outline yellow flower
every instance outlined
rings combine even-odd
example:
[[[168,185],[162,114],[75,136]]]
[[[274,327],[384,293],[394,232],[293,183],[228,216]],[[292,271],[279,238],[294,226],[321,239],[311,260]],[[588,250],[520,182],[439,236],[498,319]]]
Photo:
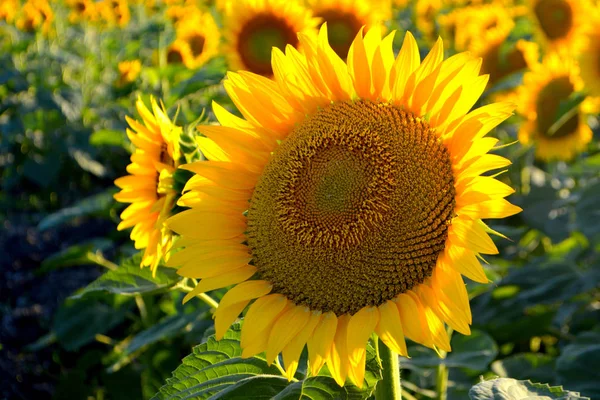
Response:
[[[230,0],[225,8],[224,23],[224,34],[226,42],[224,53],[228,59],[230,69],[235,70],[241,69],[267,76],[271,76],[273,72],[271,66],[271,50],[273,46],[283,50],[288,44],[296,48],[300,46],[296,33],[310,33],[315,31],[318,20],[314,18],[309,10],[302,6],[298,0],[234,0]]]
[[[152,113],[139,98],[136,103],[136,108],[142,119],[143,124],[127,116],[127,121],[131,129],[127,129],[127,134],[136,149],[127,168],[128,176],[118,178],[114,183],[122,190],[114,196],[117,201],[131,204],[121,214],[122,221],[118,226],[118,231],[132,227],[131,238],[134,242],[136,249],[145,249],[140,266],[150,266],[154,273],[161,259],[168,260],[168,252],[172,243],[172,233],[163,223],[170,216],[177,194],[173,187],[173,174],[178,166],[180,156],[179,139],[182,129],[174,124],[167,115],[164,109],[159,107],[155,100],[151,99]]]
[[[123,27],[127,25],[131,19],[131,15],[128,2],[127,0],[102,0],[96,4],[97,8],[99,12],[105,23],[109,25],[116,25]]]
[[[330,45],[340,57],[346,58],[350,46],[354,38],[362,26],[367,26],[367,28],[390,18],[391,14],[391,5],[389,1],[381,0],[376,1],[360,0],[308,0],[309,6],[316,17],[321,18],[322,23],[327,23],[329,34]]]
[[[586,34],[584,46],[579,53],[578,58],[580,69],[581,77],[585,83],[586,89],[594,96],[600,96],[600,19],[597,15],[594,20],[594,23],[590,24],[590,31]]]
[[[193,56],[189,44],[185,40],[178,39],[170,45],[167,51],[167,63],[173,65],[182,64],[187,65],[191,65],[193,61]]]
[[[523,84],[519,89],[518,95],[519,113],[524,116],[526,120],[521,126],[518,137],[523,144],[535,144],[536,157],[545,160],[569,160],[585,148],[592,138],[592,132],[587,123],[588,114],[598,112],[598,104],[595,98],[586,98],[570,117],[556,130],[551,129],[555,121],[561,102],[566,102],[574,93],[582,90],[584,85],[580,78],[578,69],[572,60],[553,53],[544,58],[543,63],[537,63],[530,66],[531,71],[525,74]]]
[[[72,10],[69,15],[69,21],[72,23],[77,23],[81,21],[95,21],[98,17],[98,13],[95,2],[91,0],[69,0],[67,3]]]
[[[16,26],[21,30],[29,32],[33,32],[37,28],[41,26],[44,34],[48,35],[51,30],[54,18],[54,14],[47,0],[29,0],[24,4],[18,17],[16,20]]]
[[[537,41],[549,50],[561,51],[576,53],[582,44],[580,37],[587,27],[589,20],[588,12],[592,9],[587,0],[528,0],[529,4],[529,14],[536,27],[535,34],[536,32]]]
[[[4,20],[9,23],[12,23],[15,19],[16,15],[19,8],[19,0],[4,0],[0,5],[0,20]]]
[[[182,56],[182,61],[188,69],[194,69],[199,68],[212,58],[217,55],[219,51],[220,35],[219,29],[210,13],[206,13],[196,12],[180,21],[177,25],[176,33],[178,41],[186,43],[189,50],[186,56]]]
[[[513,104],[495,103],[469,112],[485,89],[488,76],[478,76],[480,61],[465,52],[443,61],[443,45],[440,39],[422,62],[413,36],[408,32],[397,58],[392,49],[394,32],[382,39],[378,26],[356,36],[345,63],[329,46],[326,27],[322,27],[317,39],[300,33],[305,56],[292,47],[273,50],[273,80],[249,72],[229,73],[224,87],[244,118],[236,117],[217,104],[213,109],[222,126],[200,126],[199,146],[209,160],[181,166],[197,174],[188,181],[179,204],[191,208],[170,218],[166,224],[181,236],[180,249],[169,262],[181,275],[202,280],[184,300],[208,291],[236,284],[224,295],[215,314],[216,338],[220,338],[245,307],[256,298],[244,317],[241,340],[244,358],[265,351],[269,364],[282,352],[288,380],[294,375],[302,349],[307,345],[311,373],[315,375],[325,363],[338,384],[343,385],[347,378],[361,387],[364,379],[367,340],[374,331],[391,350],[406,356],[405,336],[432,349],[451,350],[444,323],[464,334],[470,334],[471,312],[461,273],[478,282],[489,282],[476,257],[498,252],[480,218],[502,218],[521,211],[503,198],[514,190],[482,172],[509,166],[509,160],[487,153],[499,140],[483,136],[513,113]]]
[[[414,10],[415,18],[415,24],[417,28],[422,34],[427,41],[433,43],[439,35],[439,30],[436,24],[439,14],[444,5],[443,0],[417,0]]]
[[[142,66],[140,60],[136,59],[137,60],[126,61],[120,62],[118,65],[119,74],[120,74],[119,78],[118,85],[124,85],[135,81],[135,80],[139,75],[141,71]]]

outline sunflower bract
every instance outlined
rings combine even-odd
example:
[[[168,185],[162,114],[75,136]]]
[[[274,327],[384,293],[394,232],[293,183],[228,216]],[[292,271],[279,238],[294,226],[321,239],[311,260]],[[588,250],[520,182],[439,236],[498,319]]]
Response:
[[[348,379],[359,386],[363,386],[367,341],[374,331],[391,350],[407,356],[405,338],[442,351],[451,351],[444,323],[464,334],[470,334],[471,315],[468,298],[461,274],[479,282],[488,282],[477,258],[481,254],[498,253],[481,218],[503,218],[521,211],[503,198],[514,192],[510,187],[482,173],[510,165],[509,160],[488,153],[498,141],[484,136],[513,113],[513,103],[495,103],[470,111],[487,85],[488,77],[479,75],[481,60],[463,52],[443,61],[443,43],[439,39],[422,62],[415,41],[408,31],[397,58],[391,48],[395,31],[382,38],[380,27],[358,31],[345,63],[330,46],[325,24],[316,38],[301,33],[298,40],[306,53],[301,54],[292,46],[273,50],[272,79],[247,72],[229,73],[224,87],[244,118],[236,117],[215,103],[214,112],[222,126],[199,126],[204,136],[198,143],[209,160],[181,166],[196,174],[188,182],[179,204],[191,208],[168,219],[168,226],[182,236],[180,250],[168,261],[181,275],[201,280],[185,300],[205,291],[236,285],[225,294],[214,316],[218,339],[249,304],[244,321],[241,344],[244,358],[265,351],[269,363],[281,352],[289,380],[294,375],[302,349],[307,346],[311,374],[316,374],[325,363],[340,386]]]

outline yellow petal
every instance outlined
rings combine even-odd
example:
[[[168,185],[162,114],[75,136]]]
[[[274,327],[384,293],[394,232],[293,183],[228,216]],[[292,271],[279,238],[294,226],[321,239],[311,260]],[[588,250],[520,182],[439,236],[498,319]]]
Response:
[[[166,225],[172,230],[182,235],[186,235],[201,240],[210,240],[229,239],[234,238],[242,234],[246,229],[246,223],[242,215],[240,217],[210,212],[199,212],[191,209],[179,213],[171,217],[166,221]]]
[[[411,291],[398,295],[395,301],[398,307],[404,333],[408,338],[416,342],[431,348],[433,347],[433,343],[424,314],[423,308],[419,300]]]
[[[249,265],[247,265],[240,268],[224,273],[224,274],[204,279],[202,279],[194,289],[183,298],[183,303],[185,303],[197,295],[203,293],[235,284],[246,280],[256,273],[256,267]]]
[[[459,217],[457,217],[452,220],[448,235],[449,245],[455,244],[461,247],[467,248],[479,253],[488,254],[498,254],[498,250],[493,242],[482,226],[477,223],[477,221]]]
[[[309,320],[303,328],[286,346],[282,352],[283,360],[285,368],[285,375],[289,381],[292,379],[297,369],[301,353],[309,338],[313,333],[322,316],[320,310],[311,312]]]
[[[374,331],[379,319],[378,307],[370,306],[372,307],[364,307],[351,317],[348,326],[347,348],[349,359],[352,364],[356,365],[365,357],[363,357],[366,351],[366,346],[368,339]]]
[[[277,316],[285,307],[289,301],[283,295],[277,294],[271,294],[259,298],[252,304],[247,313],[242,327],[241,342],[242,348],[246,346],[247,344],[256,340],[256,339],[261,333]]]
[[[251,172],[243,167],[241,164],[230,162],[208,161],[199,161],[193,163],[182,165],[181,168],[195,173],[219,184],[227,188],[242,190],[255,188],[254,187],[258,178],[256,173]]]
[[[457,246],[446,246],[445,253],[446,258],[448,259],[452,267],[463,275],[474,281],[482,283],[486,283],[490,282],[476,257],[473,251]]]
[[[332,343],[334,339],[338,324],[338,320],[336,316],[333,312],[328,312],[323,315],[321,320],[315,329],[313,335],[309,338],[307,343],[308,347],[311,375],[316,376],[327,358],[328,358]]]
[[[389,300],[379,306],[380,319],[376,328],[376,332],[379,337],[385,344],[389,348],[396,353],[406,357],[408,357],[407,349],[401,320],[397,305]]]
[[[336,331],[327,360],[327,365],[332,376],[338,384],[338,385],[343,386],[348,374],[349,363],[347,348],[347,336],[348,326],[350,319],[350,315],[344,314],[338,317],[338,322]]]
[[[226,293],[221,300],[217,309],[214,315],[215,323],[216,336],[219,341],[222,338],[226,331],[251,300],[268,294],[272,290],[272,285],[265,281],[255,280],[240,283]]]
[[[310,316],[310,311],[308,307],[304,306],[292,306],[291,308],[280,316],[275,323],[270,333],[267,348],[266,360],[269,365],[273,362],[275,358],[283,349],[304,327],[309,320]]]

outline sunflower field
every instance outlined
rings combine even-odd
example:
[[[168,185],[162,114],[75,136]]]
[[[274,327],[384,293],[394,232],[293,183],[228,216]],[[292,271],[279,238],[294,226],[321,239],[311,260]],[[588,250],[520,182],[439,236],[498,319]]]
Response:
[[[569,400],[600,398],[600,5],[598,0],[0,0],[0,399],[168,400],[184,399]]]

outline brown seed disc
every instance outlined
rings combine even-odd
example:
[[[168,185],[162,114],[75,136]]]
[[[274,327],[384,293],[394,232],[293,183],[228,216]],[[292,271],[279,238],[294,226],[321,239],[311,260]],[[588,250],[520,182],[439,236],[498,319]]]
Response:
[[[455,197],[453,173],[449,152],[428,124],[410,113],[390,105],[361,100],[354,102],[336,103],[318,111],[296,127],[274,152],[255,188],[248,212],[248,244],[260,277],[272,283],[274,292],[283,294],[295,303],[309,306],[312,310],[333,311],[338,315],[357,312],[362,307],[381,304],[421,283],[431,275],[439,254],[444,249],[449,221],[453,216]]]
[[[566,37],[573,26],[573,11],[569,3],[565,0],[539,0],[534,7],[534,12],[544,33],[550,40],[554,40]]]
[[[536,110],[537,114],[537,130],[539,134],[547,138],[559,138],[567,136],[577,131],[579,124],[579,115],[577,112],[565,122],[554,134],[550,134],[549,130],[555,121],[557,113],[559,109],[560,103],[566,101],[574,91],[574,87],[567,76],[563,76],[554,79],[546,84],[540,91],[537,98]]]
[[[258,74],[268,76],[273,74],[271,63],[271,53],[273,46],[283,50],[287,44],[297,47],[299,42],[294,27],[290,26],[286,20],[273,14],[265,13],[255,16],[244,24],[240,32],[238,41],[237,50],[243,63],[248,71]]]

